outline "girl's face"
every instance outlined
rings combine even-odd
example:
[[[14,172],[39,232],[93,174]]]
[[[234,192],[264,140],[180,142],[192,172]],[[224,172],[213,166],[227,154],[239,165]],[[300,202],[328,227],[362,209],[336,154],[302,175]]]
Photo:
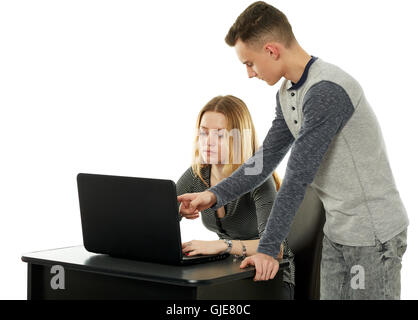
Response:
[[[224,115],[221,113],[210,111],[208,111],[203,114],[200,125],[199,132],[199,143],[200,153],[204,164],[226,164],[228,160],[227,129],[227,121]]]

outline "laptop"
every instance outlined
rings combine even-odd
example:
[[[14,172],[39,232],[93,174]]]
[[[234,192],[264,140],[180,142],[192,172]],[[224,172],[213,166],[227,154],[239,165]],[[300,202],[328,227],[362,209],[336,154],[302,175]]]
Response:
[[[187,256],[182,253],[180,226],[175,182],[169,180],[81,173],[77,174],[77,181],[84,247],[90,252],[110,255],[116,257],[167,264],[185,265],[225,259],[229,254]]]

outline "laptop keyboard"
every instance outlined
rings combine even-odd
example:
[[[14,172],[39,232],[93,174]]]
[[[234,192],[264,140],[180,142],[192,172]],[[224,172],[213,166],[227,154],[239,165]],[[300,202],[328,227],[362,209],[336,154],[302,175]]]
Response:
[[[222,260],[226,258],[229,254],[210,255],[204,255],[188,256],[184,254],[183,256],[183,260],[189,260],[204,259],[207,261],[213,261]]]

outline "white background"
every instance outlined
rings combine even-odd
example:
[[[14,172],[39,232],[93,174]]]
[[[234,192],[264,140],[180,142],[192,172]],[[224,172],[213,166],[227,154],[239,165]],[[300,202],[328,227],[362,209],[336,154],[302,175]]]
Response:
[[[274,114],[275,94],[281,84],[271,87],[257,79],[248,79],[245,68],[236,58],[234,50],[224,43],[224,37],[235,19],[253,1],[184,1],[0,1],[0,215],[0,299],[26,299],[27,265],[21,261],[22,253],[82,244],[82,237],[75,174],[83,172],[171,179],[176,181],[190,165],[193,132],[197,114],[207,101],[216,95],[233,94],[244,100],[250,109],[261,143],[271,124]],[[340,66],[360,82],[377,116],[382,129],[396,183],[409,215],[408,248],[403,260],[402,279],[402,299],[418,299],[416,287],[418,263],[414,255],[417,250],[416,152],[417,118],[416,77],[418,73],[416,33],[418,26],[416,1],[341,1],[284,1],[269,1],[286,14],[300,43],[308,53]],[[199,220],[181,222],[183,240],[218,238],[203,228]],[[288,156],[276,170],[283,177]]]

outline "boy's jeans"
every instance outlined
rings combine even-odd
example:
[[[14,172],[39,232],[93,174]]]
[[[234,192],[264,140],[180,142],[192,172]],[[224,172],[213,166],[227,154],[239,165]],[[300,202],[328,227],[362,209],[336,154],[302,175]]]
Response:
[[[382,243],[376,239],[376,246],[370,246],[358,247],[342,245],[332,242],[324,235],[322,253],[320,290],[321,300],[325,300],[329,299],[338,300],[351,299],[349,300],[371,299],[375,300],[400,299],[401,282],[400,277],[401,265],[402,257],[406,250],[407,246],[407,228],[405,230],[386,242]]]

